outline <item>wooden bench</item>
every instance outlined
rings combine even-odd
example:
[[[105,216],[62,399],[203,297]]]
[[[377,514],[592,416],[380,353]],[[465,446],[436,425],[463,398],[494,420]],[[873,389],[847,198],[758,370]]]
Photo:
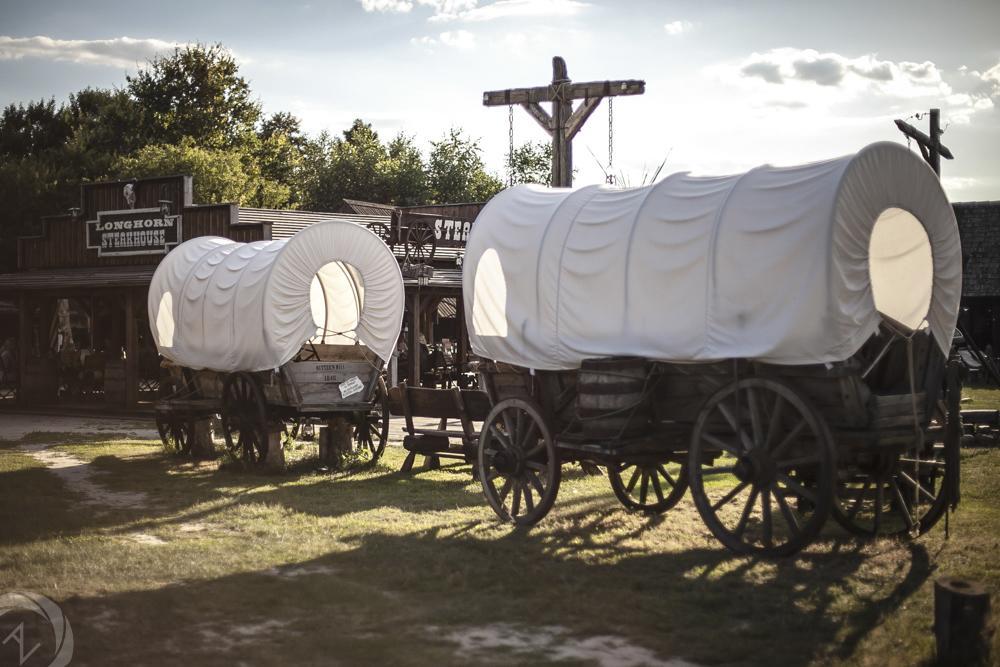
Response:
[[[439,468],[441,458],[452,458],[471,463],[475,460],[479,434],[473,423],[485,421],[491,408],[491,402],[485,392],[475,390],[439,389],[409,387],[403,382],[394,393],[404,417],[406,434],[402,445],[409,452],[400,471],[407,472],[412,470],[416,456],[423,455],[426,469]],[[434,428],[417,427],[414,423],[414,417],[439,419],[440,423]],[[458,425],[449,426],[449,420],[458,420]]]

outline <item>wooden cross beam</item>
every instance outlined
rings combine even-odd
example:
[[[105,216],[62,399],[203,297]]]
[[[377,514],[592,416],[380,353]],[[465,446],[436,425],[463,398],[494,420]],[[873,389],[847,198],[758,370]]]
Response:
[[[895,120],[895,125],[906,136],[916,141],[923,157],[928,163],[938,176],[940,176],[940,157],[953,160],[953,155],[949,149],[940,142],[941,129],[940,131],[939,109],[930,109],[929,122],[930,137],[906,122],[901,120]]]
[[[598,81],[581,83],[573,83],[569,78],[564,59],[556,55],[553,59],[553,77],[551,85],[531,88],[520,88],[483,92],[483,106],[497,106],[520,105],[543,127],[552,139],[552,185],[558,187],[572,187],[572,140],[604,97],[644,94],[645,82],[641,80]],[[551,114],[541,107],[542,102],[552,102]],[[583,100],[574,110],[573,100]]]

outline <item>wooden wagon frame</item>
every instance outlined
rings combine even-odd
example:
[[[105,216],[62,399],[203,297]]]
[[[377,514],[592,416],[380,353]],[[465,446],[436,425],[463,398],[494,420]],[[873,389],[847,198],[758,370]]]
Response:
[[[675,506],[688,488],[707,528],[729,549],[744,554],[789,555],[812,542],[831,514],[844,528],[862,535],[917,536],[932,527],[958,501],[961,370],[948,360],[961,294],[961,249],[954,214],[933,172],[918,158],[896,144],[880,143],[835,160],[788,168],[760,167],[744,174],[715,178],[676,174],[645,188],[621,190],[592,186],[570,191],[516,186],[496,196],[479,215],[468,242],[463,281],[472,350],[493,361],[481,378],[495,404],[478,439],[478,473],[487,502],[502,519],[527,526],[545,517],[557,496],[564,461],[586,461],[606,466],[615,495],[629,509],[657,514]]]

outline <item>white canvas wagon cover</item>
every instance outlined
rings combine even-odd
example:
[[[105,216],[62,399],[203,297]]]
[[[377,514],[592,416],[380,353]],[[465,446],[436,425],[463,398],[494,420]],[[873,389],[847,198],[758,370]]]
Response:
[[[288,239],[242,243],[219,237],[196,237],[177,246],[159,263],[148,292],[148,309],[153,337],[161,355],[185,367],[226,372],[272,370],[291,360],[306,341],[347,342],[359,341],[384,360],[390,359],[400,332],[404,305],[404,289],[399,266],[390,249],[370,230],[353,222],[334,220],[313,224]]]
[[[596,185],[572,190],[517,185],[493,197],[472,226],[464,263],[463,286],[472,350],[483,357],[537,369],[577,369],[584,358],[630,355],[677,362],[745,358],[784,364],[837,362],[852,356],[880,324],[883,313],[915,329],[927,325],[941,349],[947,353],[955,327],[961,293],[961,249],[955,216],[935,174],[919,157],[896,143],[875,143],[854,154],[832,160],[788,168],[763,166],[739,175],[706,178],[678,172],[651,186],[622,190]]]

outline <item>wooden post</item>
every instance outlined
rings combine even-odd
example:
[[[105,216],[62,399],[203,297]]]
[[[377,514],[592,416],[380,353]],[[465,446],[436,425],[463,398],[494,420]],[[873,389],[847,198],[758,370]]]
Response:
[[[936,108],[930,109],[929,127],[929,131],[931,143],[929,150],[929,163],[934,172],[940,176],[940,146],[941,148],[940,137],[941,133],[940,128],[940,111]]]
[[[940,158],[953,159],[953,155],[949,149],[941,143],[940,138],[942,132],[940,128],[940,110],[936,108],[930,110],[929,117],[929,135],[925,134],[903,120],[895,120],[894,122],[898,129],[905,135],[916,142],[923,158],[940,178]]]
[[[345,417],[335,417],[328,420],[326,426],[320,430],[319,441],[319,460],[335,470],[342,467],[345,454],[351,450],[353,437],[353,428],[351,422]]]
[[[938,661],[945,664],[966,665],[988,665],[991,635],[990,618],[991,614],[989,594],[981,584],[955,578],[943,577],[934,582],[934,631],[936,639]]]
[[[200,459],[214,459],[217,455],[213,439],[212,418],[209,417],[193,421],[193,429],[190,435],[192,440],[191,445],[191,452],[194,457]]]
[[[552,185],[556,187],[571,187],[573,178],[572,155],[572,140],[604,97],[644,94],[645,82],[640,80],[598,81],[573,83],[568,76],[567,66],[563,58],[556,56],[553,60],[553,77],[550,85],[539,87],[488,91],[483,94],[483,105],[488,106],[498,106],[521,105],[552,138]],[[543,102],[549,102],[553,105],[551,115],[539,105]],[[581,104],[574,110],[573,100],[581,100]]]
[[[28,356],[31,352],[31,321],[30,302],[25,292],[20,292],[18,303],[18,366],[17,371],[18,375],[17,402],[24,406],[27,402],[24,390],[27,371]]]
[[[138,401],[138,350],[136,324],[134,313],[135,299],[134,291],[130,289],[126,293],[126,305],[125,309],[126,325],[126,352],[125,375],[125,409],[134,409]]]
[[[282,422],[269,422],[267,426],[267,432],[266,434],[268,447],[264,461],[264,466],[270,470],[281,471],[285,470],[285,460],[282,440],[283,428]]]

